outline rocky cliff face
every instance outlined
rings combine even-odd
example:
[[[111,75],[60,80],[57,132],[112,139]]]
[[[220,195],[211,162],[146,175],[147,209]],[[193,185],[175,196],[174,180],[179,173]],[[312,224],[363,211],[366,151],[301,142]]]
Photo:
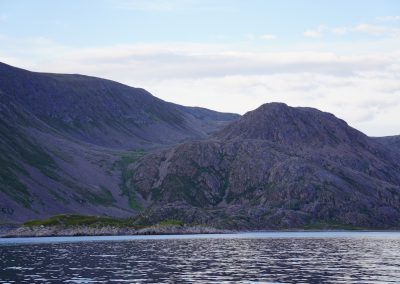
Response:
[[[238,118],[238,115],[219,113],[205,109],[184,107],[163,101],[153,96],[143,89],[132,88],[112,81],[80,75],[65,75],[30,72],[0,63],[0,223],[20,221],[36,218],[42,218],[61,213],[76,213],[122,217],[133,216],[137,211],[136,204],[131,203],[122,184],[121,172],[126,164],[133,161],[145,151],[175,144],[182,141],[204,138],[227,123]]]
[[[400,226],[400,156],[330,114],[307,108],[293,108],[276,103],[264,105],[223,129],[208,140],[187,143],[143,157],[139,162],[130,166],[129,189],[150,206],[142,218],[157,221],[167,216],[191,222],[231,228],[254,228],[261,229],[349,226],[387,228]]]

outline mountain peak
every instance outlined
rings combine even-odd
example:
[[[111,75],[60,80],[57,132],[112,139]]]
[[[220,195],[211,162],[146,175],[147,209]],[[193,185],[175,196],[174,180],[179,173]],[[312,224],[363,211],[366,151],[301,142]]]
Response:
[[[259,109],[277,109],[288,108],[290,107],[286,104],[282,102],[271,102],[269,103],[265,103],[258,107],[256,110]]]
[[[237,138],[244,139],[258,139],[287,144],[302,144],[306,146],[313,146],[336,145],[340,143],[353,143],[355,140],[361,142],[366,136],[360,132],[348,126],[346,122],[329,113],[323,112],[313,108],[303,107],[292,107],[282,103],[273,102],[264,104],[255,110],[248,112],[239,120],[229,125],[216,134],[217,138],[228,140]]]

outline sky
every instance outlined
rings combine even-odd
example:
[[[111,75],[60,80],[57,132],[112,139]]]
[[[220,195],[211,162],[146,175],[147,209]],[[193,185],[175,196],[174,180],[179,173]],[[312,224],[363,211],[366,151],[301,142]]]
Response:
[[[184,105],[205,107],[216,110],[243,114],[267,102],[284,102],[291,106],[307,106],[330,112],[345,120],[352,126],[371,136],[400,135],[400,0],[369,0],[278,0],[131,0],[0,0],[0,62],[35,71],[63,73],[77,73],[107,78],[136,87],[144,88],[159,98]]]

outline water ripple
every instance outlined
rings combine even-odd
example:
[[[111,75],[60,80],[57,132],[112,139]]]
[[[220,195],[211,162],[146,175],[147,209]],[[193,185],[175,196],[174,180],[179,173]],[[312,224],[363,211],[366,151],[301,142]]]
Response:
[[[0,283],[106,283],[110,282],[149,283],[233,283],[237,282],[248,283],[398,283],[400,276],[400,237],[364,238],[337,238],[225,238],[159,239],[120,241],[79,242],[0,246]]]

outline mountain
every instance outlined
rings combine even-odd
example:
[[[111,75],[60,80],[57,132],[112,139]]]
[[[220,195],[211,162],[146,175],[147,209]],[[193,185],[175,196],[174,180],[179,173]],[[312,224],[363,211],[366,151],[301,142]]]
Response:
[[[396,136],[377,137],[375,137],[376,141],[377,141],[394,151],[396,151],[400,152],[400,135],[398,135]]]
[[[159,99],[142,89],[134,88],[108,80],[80,75],[39,73],[24,70],[0,63],[0,222],[19,222],[35,218],[42,218],[61,213],[75,213],[126,217],[134,215],[137,211],[124,190],[122,172],[126,163],[135,159],[146,151],[169,146],[188,140],[207,138],[213,132],[232,121],[238,119],[239,115],[220,113],[201,108],[179,106]]]
[[[310,108],[295,108],[279,103],[264,104],[257,109],[246,114],[239,120],[230,124],[206,140],[185,143],[147,155],[129,166],[126,185],[139,203],[147,207],[141,217],[144,222],[155,223],[166,218],[182,220],[187,223],[198,223],[228,228],[244,229],[318,228],[351,227],[376,228],[400,228],[400,154],[377,141],[350,127],[343,121],[331,114]]]
[[[158,99],[142,89],[134,88],[103,79],[80,75],[36,73],[0,63],[0,223],[17,222],[70,213],[101,216],[132,217],[137,224],[147,225],[169,220],[232,229],[359,228],[400,229],[400,158],[399,137],[368,137],[333,115],[312,108],[290,107],[281,103],[265,104],[241,117],[234,114],[220,113],[202,108],[181,106]]]
[[[122,149],[133,148],[142,148],[159,144],[172,144],[188,139],[203,138],[220,126],[238,118],[238,115],[218,113],[206,109],[185,107],[166,102],[153,96],[144,89],[130,87],[113,81],[87,76],[72,74],[55,74],[31,72],[0,63],[0,89],[9,101],[28,111],[33,115],[51,127],[69,137],[97,145]]]

